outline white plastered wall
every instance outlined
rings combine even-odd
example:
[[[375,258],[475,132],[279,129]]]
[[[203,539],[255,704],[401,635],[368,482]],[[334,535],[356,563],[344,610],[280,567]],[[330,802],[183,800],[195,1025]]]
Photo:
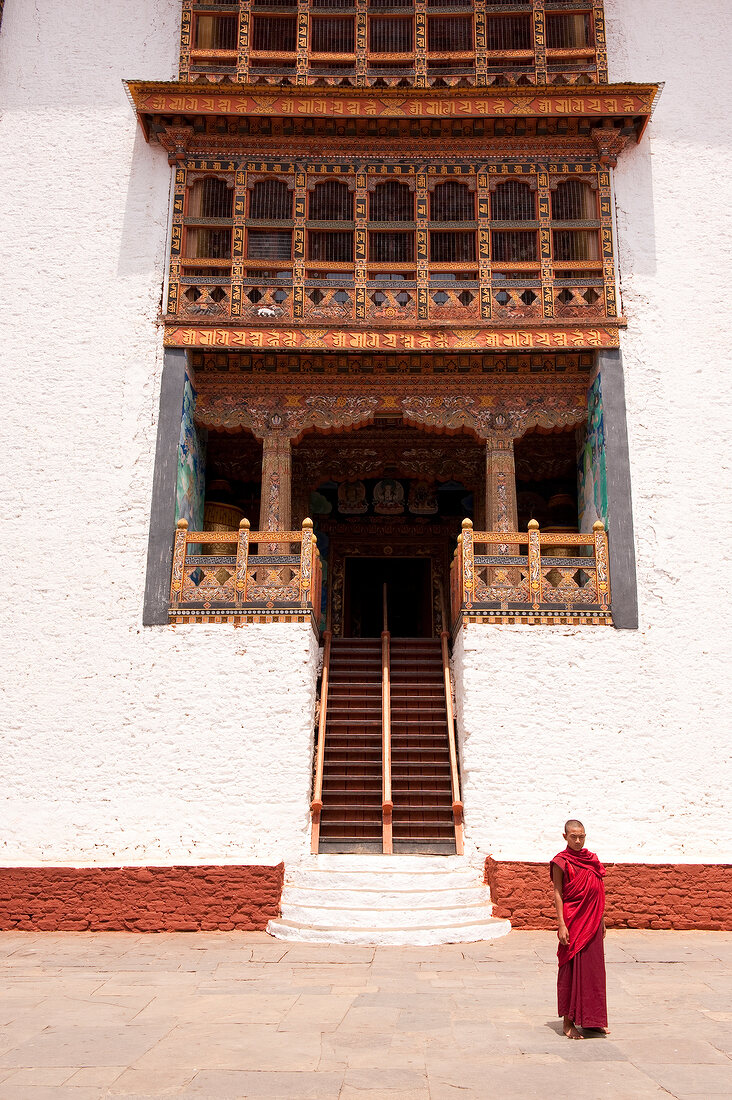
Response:
[[[588,844],[609,861],[730,862],[732,855],[730,646],[728,580],[732,575],[731,502],[730,309],[726,287],[732,259],[728,177],[732,164],[728,43],[732,34],[732,8],[726,0],[693,4],[671,0],[605,0],[611,81],[667,82],[642,144],[625,151],[614,174],[623,301],[629,329],[622,335],[640,604],[640,629],[468,627],[456,645],[455,668],[458,688],[467,838],[471,845],[502,859],[537,860],[550,857],[562,843],[561,827],[567,816],[580,816],[588,829]]]
[[[307,852],[316,651],[313,632],[307,623],[142,629],[141,618],[162,356],[162,333],[157,321],[164,272],[170,172],[163,150],[146,145],[121,80],[176,78],[181,0],[43,0],[7,0],[0,40],[0,220],[0,345],[4,391],[2,443],[3,640],[0,775],[0,864],[71,863],[277,862]]]

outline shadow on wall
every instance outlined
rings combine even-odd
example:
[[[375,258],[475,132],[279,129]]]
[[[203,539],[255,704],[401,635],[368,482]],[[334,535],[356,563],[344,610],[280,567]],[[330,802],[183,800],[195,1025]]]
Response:
[[[618,265],[622,289],[623,277],[633,274],[654,275],[657,267],[652,158],[653,126],[652,120],[641,143],[624,151],[614,172],[614,187],[618,239]]]
[[[116,274],[121,277],[132,275],[149,274],[159,283],[159,293],[162,298],[171,173],[164,151],[158,146],[148,146],[138,124],[132,153]]]

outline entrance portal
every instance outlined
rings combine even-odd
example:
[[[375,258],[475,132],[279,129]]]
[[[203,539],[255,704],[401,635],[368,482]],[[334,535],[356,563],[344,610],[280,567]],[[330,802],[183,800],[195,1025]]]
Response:
[[[432,637],[432,591],[431,562],[429,558],[403,557],[397,558],[375,557],[371,558],[347,558],[345,574],[345,635],[349,637],[379,637],[384,627],[384,585],[386,589],[388,628],[393,637]]]

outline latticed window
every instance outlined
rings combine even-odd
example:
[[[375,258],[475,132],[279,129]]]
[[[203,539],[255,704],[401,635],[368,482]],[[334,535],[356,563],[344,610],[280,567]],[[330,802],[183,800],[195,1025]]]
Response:
[[[310,197],[309,210],[309,219],[319,221],[353,221],[353,196],[346,184],[333,180],[328,180],[316,185]]]
[[[272,230],[261,230],[249,229],[248,236],[247,258],[251,259],[272,260],[290,260],[292,249],[292,231]]]
[[[430,209],[430,217],[432,221],[443,222],[466,221],[473,220],[475,216],[474,197],[466,184],[459,183],[450,181],[436,186],[431,196]]]
[[[296,48],[296,18],[292,16],[253,16],[253,29],[252,46],[254,50],[273,52],[294,52]]]
[[[233,191],[228,186],[226,180],[214,177],[206,177],[195,182],[189,192],[187,213],[191,217],[218,218],[231,218],[233,213]]]
[[[519,50],[529,50],[533,48],[533,24],[530,15],[512,15],[510,16],[491,16],[486,19],[487,47],[489,51]]]
[[[217,229],[201,227],[187,230],[187,240],[186,255],[190,258],[230,259],[231,255],[231,229]]]
[[[491,214],[494,221],[520,221],[533,220],[535,216],[535,203],[533,194],[528,184],[517,181],[511,180],[498,185],[491,198]]]
[[[341,231],[330,232],[324,231],[309,231],[308,236],[308,259],[316,261],[337,262],[353,262],[353,233]]]
[[[202,49],[233,50],[237,49],[238,33],[238,21],[237,16],[199,15],[196,22],[195,41],[195,48]]]
[[[589,13],[546,13],[546,43],[549,48],[580,48],[591,44],[590,17]]]
[[[472,19],[468,17],[456,16],[448,17],[431,17],[428,21],[428,51],[433,52],[462,52],[471,51],[473,46]]]
[[[554,259],[561,262],[582,261],[600,260],[599,239],[596,231],[578,230],[558,230],[553,233]]]
[[[352,9],[354,6],[354,0],[311,0],[310,6],[314,9],[321,9],[325,8],[332,9]]]
[[[595,196],[590,185],[580,180],[569,180],[559,184],[552,194],[552,219],[557,220],[587,220],[597,218],[597,206]]]
[[[414,216],[414,205],[413,196],[408,186],[394,181],[387,181],[378,185],[370,197],[369,212],[369,221],[374,222],[413,221]]]
[[[311,51],[322,53],[353,53],[355,40],[354,18],[338,18],[316,17],[311,20]]]
[[[413,24],[411,19],[397,17],[391,18],[373,17],[370,21],[370,50],[375,53],[408,53],[413,51]]]
[[[412,262],[414,258],[414,237],[412,233],[396,232],[373,232],[369,233],[369,261],[376,263]]]
[[[432,231],[430,235],[430,260],[434,262],[465,262],[474,261],[476,253],[475,242],[475,234],[471,232],[459,231]]]
[[[494,231],[492,235],[492,252],[494,261],[506,263],[515,263],[536,261],[538,256],[537,245],[537,237],[535,231]]]
[[[413,8],[413,0],[369,0],[369,8],[373,9],[386,8]]]
[[[283,220],[292,218],[292,194],[284,181],[268,179],[261,181],[257,181],[252,188],[250,200],[249,217],[255,219]]]

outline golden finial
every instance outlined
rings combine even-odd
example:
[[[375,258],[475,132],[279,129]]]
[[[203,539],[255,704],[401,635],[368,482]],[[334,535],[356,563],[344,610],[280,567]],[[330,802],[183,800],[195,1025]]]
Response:
[[[186,518],[182,518],[177,521],[176,527],[180,530],[188,530],[188,522]]]
[[[465,529],[469,528],[472,529],[473,525],[472,521],[468,518],[464,518],[462,522],[462,528]]]
[[[533,531],[539,531],[539,524],[537,520],[531,519],[528,524],[528,530]]]
[[[602,521],[598,519],[593,524],[593,531],[597,532],[600,531],[604,531],[605,527]]]
[[[312,518],[306,517],[302,523],[302,528],[312,529],[314,525]]]
[[[239,524],[239,529],[249,529],[251,525],[250,526],[250,521],[246,518],[242,518]]]

